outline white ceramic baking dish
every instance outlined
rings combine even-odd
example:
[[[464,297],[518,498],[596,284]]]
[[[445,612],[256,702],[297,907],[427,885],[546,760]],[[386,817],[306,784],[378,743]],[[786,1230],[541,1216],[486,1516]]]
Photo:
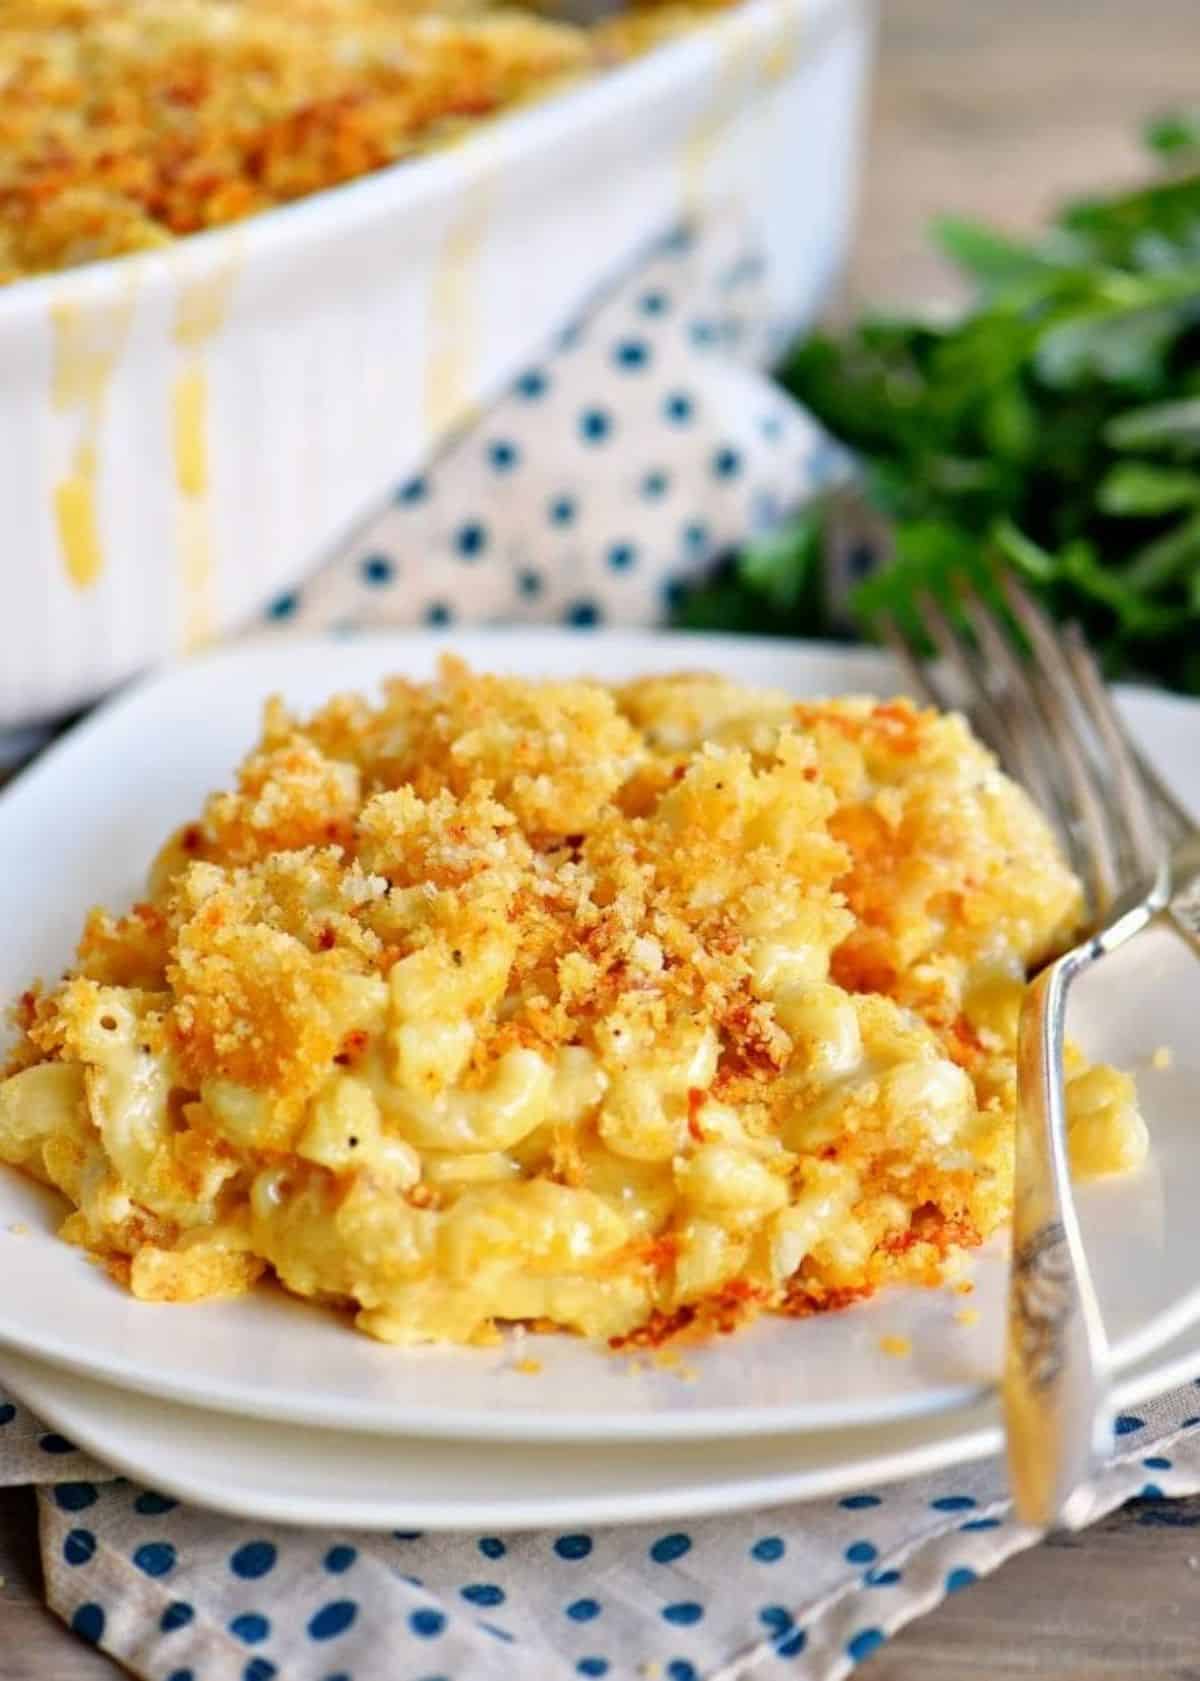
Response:
[[[872,29],[872,0],[750,0],[702,29],[577,90],[482,127],[461,145],[165,249],[0,289],[0,727],[47,717],[86,702],[131,673],[232,629],[301,575],[487,394],[513,374],[604,278],[680,217],[736,201],[761,229],[777,325],[792,328],[809,317],[844,256],[852,208],[861,101]]]

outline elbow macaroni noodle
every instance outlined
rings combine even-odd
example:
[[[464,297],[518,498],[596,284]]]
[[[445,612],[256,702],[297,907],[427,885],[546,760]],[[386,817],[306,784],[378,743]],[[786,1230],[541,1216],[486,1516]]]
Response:
[[[275,702],[232,791],[215,795],[154,863],[148,898],[123,916],[92,912],[72,972],[52,991],[30,990],[17,1009],[23,1033],[0,1089],[0,1159],[58,1188],[72,1207],[62,1230],[142,1299],[182,1301],[241,1292],[269,1269],[292,1291],[353,1310],[361,1329],[390,1342],[487,1341],[514,1320],[634,1344],[732,1327],[764,1310],[799,1316],[838,1307],[894,1281],[932,1282],[1010,1213],[1016,1016],[1026,968],[1072,933],[1081,899],[1042,819],[957,718],[859,699],[804,703],[703,675],[648,678],[621,687],[485,678],[448,659],[434,683],[391,682],[380,705],[343,695],[302,724]],[[1071,1159],[1080,1173],[1128,1171],[1148,1146],[1129,1077],[1071,1056],[1068,1085]]]

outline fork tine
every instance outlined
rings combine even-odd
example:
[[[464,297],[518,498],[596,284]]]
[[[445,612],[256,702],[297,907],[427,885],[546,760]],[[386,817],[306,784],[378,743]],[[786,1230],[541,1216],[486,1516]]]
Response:
[[[1159,818],[1160,828],[1169,844],[1174,844],[1186,836],[1191,835],[1200,825],[1165,782],[1153,764],[1131,739],[1122,722],[1123,733],[1142,780],[1150,795]],[[1089,647],[1088,656],[1094,660]]]
[[[1057,810],[1058,802],[1052,780],[1047,770],[1040,740],[1039,719],[1029,714],[1027,677],[1017,662],[1005,636],[990,613],[969,589],[959,589],[959,604],[977,640],[985,663],[1004,678],[1004,701],[1009,709],[1016,708],[1018,719],[1007,723],[1013,749],[1008,768],[1048,814]]]
[[[1134,762],[1131,748],[1107,689],[1079,631],[1060,637],[1043,611],[1011,573],[1004,574],[1000,580],[1005,597],[1027,635],[1047,680],[1076,705],[1094,732],[1115,780],[1116,808],[1124,830],[1124,851],[1138,879],[1155,874],[1161,854],[1161,842],[1146,787]],[[1069,659],[1063,649],[1073,643],[1075,652]]]
[[[915,696],[940,710],[949,710],[952,703],[941,693],[927,669],[916,656],[912,647],[891,614],[881,614],[877,620],[876,627],[882,641],[895,658]]]
[[[917,596],[917,605],[926,629],[941,656],[963,684],[968,706],[978,730],[1004,761],[1012,762],[1020,756],[1020,735],[1014,732],[996,700],[987,687],[983,675],[957,631],[935,597],[927,590]]]
[[[1088,798],[1086,781],[1081,799],[1099,835],[1097,839],[1088,825],[1089,846],[1081,849],[1072,808],[1060,798],[1051,769],[1056,761],[1053,751],[1046,753],[1044,720],[1031,695],[1029,679],[1002,631],[980,601],[960,591],[960,602],[984,653],[985,662],[1006,675],[1008,711],[986,687],[985,679],[935,598],[925,591],[918,599],[921,621],[939,653],[964,684],[973,721],[1006,766],[1048,815],[1057,815],[1059,832],[1075,867],[1088,878],[1090,897],[1097,913],[1107,904],[1112,888],[1111,852],[1104,852],[1104,831]],[[892,616],[887,614],[878,621],[879,634],[899,662],[915,691],[943,711],[955,704],[933,678]]]
[[[1050,819],[1055,820],[1074,867],[1089,878],[1089,889],[1094,899],[1104,900],[1108,890],[1102,838],[1096,841],[1095,816],[1085,783],[1074,771],[1065,789],[1057,772],[1059,761],[1054,732],[1043,698],[994,613],[980,594],[964,581],[959,588],[959,603],[979,644],[985,665],[1001,677],[1008,710],[1016,713],[1009,729],[1014,748],[1009,767]]]
[[[1026,710],[1041,753],[1041,779],[1031,792],[1042,794],[1041,803],[1048,812],[1057,808],[1062,815],[1068,851],[1078,871],[1085,876],[1093,915],[1100,918],[1114,899],[1120,877],[1103,799],[1094,781],[1089,761],[1075,733],[1070,714],[1072,687],[1040,660],[1033,670],[1022,662],[986,601],[969,587],[962,595],[963,606],[989,660],[1004,673],[1011,693],[1028,697]],[[1064,776],[1057,779],[1045,764],[1061,766]]]
[[[1133,740],[1120,714],[1111,703],[1111,698],[1099,671],[1096,659],[1079,625],[1073,621],[1065,627],[1063,640],[1066,651],[1082,688],[1097,685],[1102,692],[1102,703],[1117,729],[1157,815],[1159,839],[1172,844],[1196,830],[1196,821],[1165,782],[1153,764],[1141,751]]]
[[[1011,714],[1014,703],[1022,711],[1017,696],[1025,691],[1024,677],[1013,666],[1010,670],[1009,709],[988,687],[986,673],[989,663],[993,669],[1006,669],[1007,645],[991,618],[965,585],[960,582],[957,599],[982,646],[999,640],[1000,646],[982,661],[977,660],[940,605],[928,591],[917,597],[925,626],[941,655],[958,675],[965,688],[973,724],[1017,778],[1049,813],[1058,805],[1046,763],[1038,750],[1036,730],[1030,731],[1028,718],[1014,720]],[[1067,833],[1069,846],[1075,838]]]
[[[1077,675],[1081,697],[1095,729],[1111,760],[1119,797],[1128,823],[1134,856],[1140,879],[1153,876],[1160,866],[1164,850],[1162,833],[1155,817],[1147,784],[1136,760],[1127,733],[1080,628],[1073,623],[1065,628],[1064,639],[1071,667]]]

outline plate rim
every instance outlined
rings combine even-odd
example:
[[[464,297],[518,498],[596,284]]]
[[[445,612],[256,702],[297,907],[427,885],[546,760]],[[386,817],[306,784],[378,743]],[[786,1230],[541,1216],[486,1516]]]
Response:
[[[610,1527],[709,1516],[831,1497],[868,1483],[878,1486],[987,1455],[1001,1446],[1000,1426],[987,1423],[901,1452],[885,1452],[786,1476],[752,1476],[641,1495],[573,1495],[520,1508],[520,1495],[508,1503],[499,1498],[451,1510],[429,1501],[378,1511],[357,1502],[339,1503],[304,1494],[259,1498],[243,1485],[220,1489],[168,1463],[147,1473],[144,1461],[120,1448],[113,1454],[103,1433],[85,1422],[81,1430],[77,1413],[59,1406],[52,1395],[34,1390],[30,1399],[20,1371],[15,1383],[0,1358],[0,1380],[39,1417],[105,1465],[174,1497],[243,1520],[380,1530],[402,1528],[444,1533],[481,1531],[512,1532],[585,1524]],[[269,1421],[242,1416],[240,1424],[260,1429]],[[597,1445],[611,1451],[640,1444],[611,1441]],[[814,1434],[837,1435],[841,1432],[804,1432],[793,1438],[803,1444]],[[80,1374],[71,1375],[104,1390],[112,1386]],[[185,1411],[203,1414],[209,1409],[171,1403]],[[43,1362],[22,1354],[24,1365],[38,1367]],[[511,1444],[529,1450],[537,1444],[524,1442]],[[976,1403],[976,1408],[988,1410],[989,1402]],[[412,1438],[418,1450],[423,1438]]]
[[[844,1459],[814,1470],[735,1477],[637,1496],[571,1496],[521,1509],[520,1498],[449,1509],[431,1502],[382,1508],[297,1494],[259,1499],[243,1485],[217,1488],[169,1463],[147,1474],[138,1456],[105,1445],[105,1435],[56,1402],[54,1394],[36,1388],[37,1379],[53,1381],[59,1370],[29,1356],[19,1356],[26,1373],[15,1381],[0,1358],[0,1380],[42,1419],[111,1468],[195,1506],[247,1521],[286,1523],[306,1528],[347,1527],[376,1532],[402,1527],[437,1533],[486,1531],[508,1533],[575,1525],[616,1526],[711,1517],[831,1498],[866,1486],[879,1487],[993,1456],[1004,1449],[1003,1431],[995,1398],[937,1415],[943,1424],[959,1416],[961,1427],[910,1447]],[[1113,1413],[1140,1405],[1183,1384],[1200,1380],[1200,1338],[1196,1336],[1183,1348],[1181,1338],[1113,1386]],[[802,1452],[812,1433],[777,1434]],[[82,1378],[83,1384],[119,1397],[122,1392],[98,1379]],[[171,1403],[178,1411],[206,1417],[208,1408]],[[35,1378],[32,1399],[22,1393],[31,1367]],[[260,1429],[264,1420],[242,1419],[243,1428]],[[822,1432],[831,1438],[856,1432]],[[354,1432],[323,1432],[328,1435],[356,1436]],[[938,1422],[932,1417],[912,1424]]]

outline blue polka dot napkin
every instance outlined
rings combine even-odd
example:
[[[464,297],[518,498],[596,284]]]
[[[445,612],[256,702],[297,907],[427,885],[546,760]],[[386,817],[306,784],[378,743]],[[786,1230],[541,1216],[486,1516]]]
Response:
[[[580,1676],[626,1681],[835,1681],[880,1647],[891,1633],[1038,1540],[1009,1517],[1002,1465],[989,1461],[829,1501],[697,1522],[515,1536],[321,1533],[233,1521],[193,1509],[115,1477],[0,1394],[0,1484],[38,1482],[44,1571],[50,1605],[79,1636],[101,1646],[144,1681],[569,1681]],[[1200,1393],[1194,1384],[1117,1421],[1117,1452],[1095,1487],[1094,1519],[1135,1495],[1154,1502],[1200,1490]]]
[[[710,568],[714,558],[779,520],[849,470],[849,457],[760,369],[777,341],[767,307],[762,261],[739,218],[727,215],[700,231],[678,228],[554,337],[486,411],[461,428],[425,470],[399,484],[388,502],[313,576],[268,606],[267,623],[310,631],[385,625],[518,622],[651,625],[661,620],[685,583]]]

